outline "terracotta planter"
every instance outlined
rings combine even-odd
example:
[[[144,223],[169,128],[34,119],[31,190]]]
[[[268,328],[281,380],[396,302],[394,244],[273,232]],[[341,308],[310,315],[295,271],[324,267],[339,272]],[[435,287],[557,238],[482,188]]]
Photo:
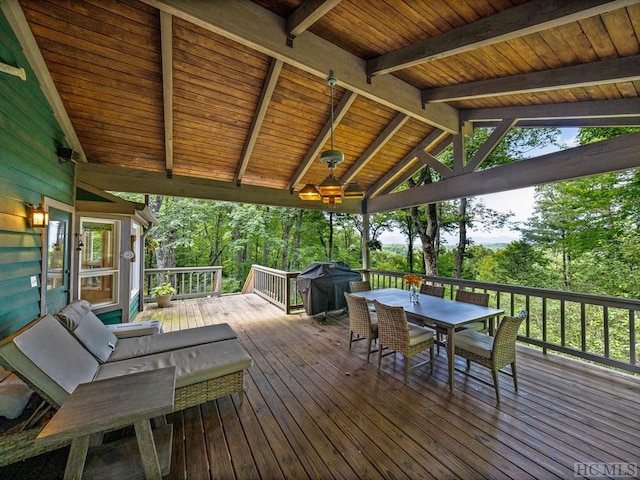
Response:
[[[157,304],[159,308],[164,308],[169,306],[171,302],[172,296],[171,294],[168,294],[164,295],[160,295],[156,297]]]

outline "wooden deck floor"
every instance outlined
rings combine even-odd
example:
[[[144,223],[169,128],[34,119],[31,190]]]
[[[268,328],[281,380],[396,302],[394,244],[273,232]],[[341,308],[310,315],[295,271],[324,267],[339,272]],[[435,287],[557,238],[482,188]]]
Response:
[[[300,315],[287,315],[255,295],[239,295],[220,298],[173,302],[168,309],[158,309],[152,303],[137,320],[160,319],[167,331],[219,322],[230,322],[255,363],[245,378],[245,402],[240,405],[235,395],[170,415],[174,427],[174,442],[171,472],[167,479],[268,479],[391,478],[430,479],[456,478],[573,479],[575,462],[640,462],[640,379],[525,348],[519,348],[518,359],[520,392],[516,393],[508,377],[502,378],[502,401],[498,407],[491,386],[456,372],[456,389],[450,394],[446,380],[446,357],[443,349],[431,375],[428,368],[412,372],[408,386],[403,385],[402,360],[384,359],[381,373],[376,368],[377,357],[367,365],[364,341],[349,352],[347,321],[345,315],[329,315],[324,321]],[[62,450],[46,456],[50,478],[62,478],[66,451]],[[39,471],[38,458],[24,462],[27,473]],[[491,376],[475,365],[472,372],[488,380]]]

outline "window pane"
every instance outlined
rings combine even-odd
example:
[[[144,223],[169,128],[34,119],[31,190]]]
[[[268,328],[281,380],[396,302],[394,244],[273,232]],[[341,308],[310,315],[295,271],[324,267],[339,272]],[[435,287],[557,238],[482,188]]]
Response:
[[[47,290],[58,288],[63,286],[63,274],[65,254],[66,236],[66,222],[59,220],[50,220],[48,227],[48,253],[47,258],[48,262],[47,269]]]
[[[81,269],[114,268],[116,239],[115,224],[89,221],[82,221],[82,236],[83,244],[81,259]]]
[[[109,275],[99,275],[82,278],[80,280],[80,298],[88,301],[93,304],[111,303],[115,302],[114,290],[113,287],[115,284],[115,274],[111,274]]]

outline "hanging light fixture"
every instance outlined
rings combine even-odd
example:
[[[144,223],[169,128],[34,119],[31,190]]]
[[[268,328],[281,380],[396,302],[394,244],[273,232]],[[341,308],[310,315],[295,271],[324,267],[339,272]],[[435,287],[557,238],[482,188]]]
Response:
[[[333,174],[336,165],[344,161],[344,152],[334,149],[334,112],[333,107],[334,103],[333,88],[338,81],[331,71],[326,81],[330,88],[331,96],[330,149],[322,152],[320,158],[321,162],[327,164],[330,171],[329,175],[317,186],[310,183],[306,184],[298,193],[300,199],[305,200],[321,200],[331,208],[335,207],[335,205],[342,202],[343,195],[342,186]],[[364,189],[355,182],[348,185],[344,192],[344,198],[362,198],[364,194]]]

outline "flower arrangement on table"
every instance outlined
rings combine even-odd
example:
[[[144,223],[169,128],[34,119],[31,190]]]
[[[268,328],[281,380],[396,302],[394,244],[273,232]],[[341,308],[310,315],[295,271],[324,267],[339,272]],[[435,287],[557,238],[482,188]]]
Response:
[[[403,278],[405,283],[406,283],[411,286],[419,287],[422,282],[423,282],[423,278],[415,274],[405,274]]]
[[[422,277],[415,274],[406,274],[403,278],[405,282],[409,285],[410,299],[411,303],[415,304],[419,302],[419,298],[418,291],[419,286],[423,281]]]

